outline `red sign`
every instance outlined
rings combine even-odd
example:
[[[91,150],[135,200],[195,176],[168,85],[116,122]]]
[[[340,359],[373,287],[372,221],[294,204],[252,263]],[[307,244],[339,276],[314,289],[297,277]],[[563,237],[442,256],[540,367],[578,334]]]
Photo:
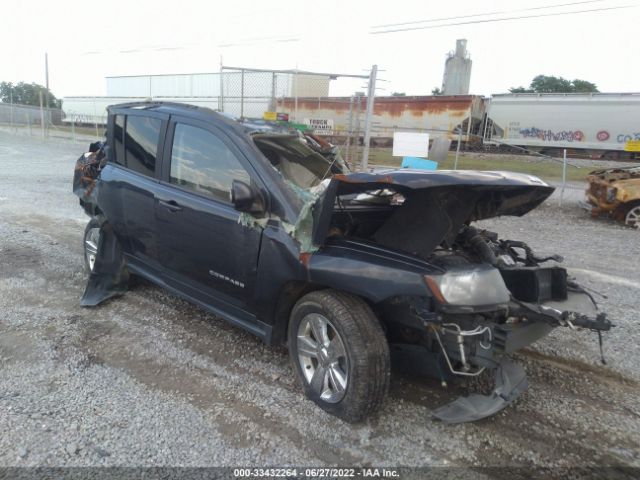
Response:
[[[610,137],[610,135],[608,131],[607,131],[601,130],[603,131],[599,131],[596,136],[599,141],[605,141],[609,139]]]

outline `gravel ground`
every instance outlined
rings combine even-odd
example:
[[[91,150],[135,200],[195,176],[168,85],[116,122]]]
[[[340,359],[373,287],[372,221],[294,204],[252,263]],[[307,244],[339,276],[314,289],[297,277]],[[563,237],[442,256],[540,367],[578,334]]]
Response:
[[[569,270],[587,286],[607,296],[601,303],[617,326],[605,336],[606,366],[600,365],[596,335],[561,329],[515,357],[527,370],[531,386],[518,402],[494,417],[471,424],[448,426],[429,420],[430,411],[474,387],[466,384],[442,389],[436,381],[393,374],[390,394],[380,413],[359,426],[345,424],[306,401],[292,379],[286,349],[263,346],[256,338],[155,287],[145,284],[95,309],[83,309],[78,304],[86,282],[80,240],[87,220],[70,191],[73,165],[81,150],[78,144],[41,142],[0,132],[0,466],[147,466],[324,465],[431,466],[435,465],[549,467],[607,465],[640,467],[640,407],[637,400],[640,377],[640,336],[636,323],[640,300],[640,234],[605,219],[593,220],[575,204],[582,195],[583,185],[569,185],[561,208],[557,196],[524,218],[505,218],[482,222],[482,226],[500,232],[502,237],[525,240],[539,253],[564,254]],[[498,469],[491,476],[514,478]]]

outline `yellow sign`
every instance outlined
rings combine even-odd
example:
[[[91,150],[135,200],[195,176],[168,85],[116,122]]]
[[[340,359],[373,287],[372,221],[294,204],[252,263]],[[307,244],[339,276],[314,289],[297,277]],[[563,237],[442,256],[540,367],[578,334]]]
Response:
[[[276,121],[277,119],[277,114],[276,112],[272,112],[266,111],[268,112],[264,112],[263,117],[264,120],[269,121]]]
[[[625,143],[624,151],[633,152],[640,152],[640,140],[630,140]]]

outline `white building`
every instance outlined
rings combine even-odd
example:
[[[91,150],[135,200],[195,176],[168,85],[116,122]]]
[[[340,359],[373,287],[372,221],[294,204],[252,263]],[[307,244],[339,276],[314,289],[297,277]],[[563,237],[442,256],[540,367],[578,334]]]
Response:
[[[203,106],[223,111],[239,117],[262,118],[265,111],[274,111],[277,98],[306,97],[328,97],[331,76],[289,71],[281,71],[275,72],[246,69],[242,70],[226,70],[222,73],[175,74],[159,75],[119,76],[106,78],[106,97],[64,97],[63,108],[66,116],[65,121],[80,123],[104,123],[106,119],[106,106],[115,104],[149,99],[154,100],[173,101]]]

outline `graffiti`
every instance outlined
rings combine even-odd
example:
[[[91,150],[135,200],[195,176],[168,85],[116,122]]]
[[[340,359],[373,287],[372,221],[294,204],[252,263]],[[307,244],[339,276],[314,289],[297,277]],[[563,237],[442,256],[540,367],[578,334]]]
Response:
[[[579,142],[583,140],[584,136],[583,132],[579,130],[573,131],[564,131],[554,132],[551,130],[544,130],[533,127],[532,128],[522,129],[518,132],[525,138],[537,138],[543,141],[556,141]]]
[[[628,141],[636,140],[640,140],[640,132],[635,132],[637,133],[627,134],[619,134],[617,137],[617,142],[620,143],[625,143]]]
[[[608,131],[602,130],[597,133],[596,137],[598,141],[607,141],[610,137],[610,135]]]

